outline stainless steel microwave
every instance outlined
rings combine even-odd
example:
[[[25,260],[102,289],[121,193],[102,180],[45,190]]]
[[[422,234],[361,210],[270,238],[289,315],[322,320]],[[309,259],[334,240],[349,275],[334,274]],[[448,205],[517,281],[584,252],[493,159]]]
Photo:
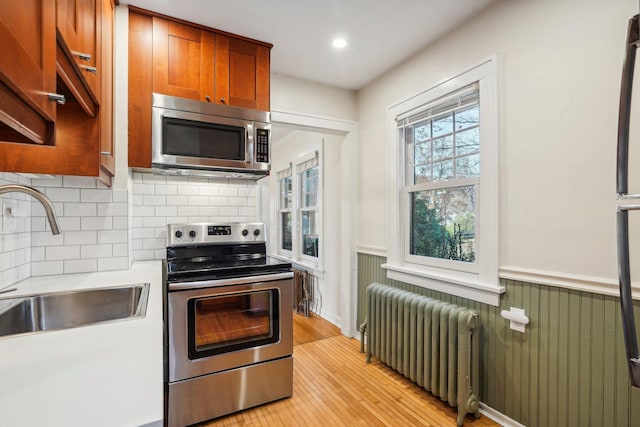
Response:
[[[271,128],[269,112],[227,106],[158,94],[154,93],[152,97],[152,165],[155,172],[166,174],[242,178],[258,179],[269,174],[270,168],[270,144]]]

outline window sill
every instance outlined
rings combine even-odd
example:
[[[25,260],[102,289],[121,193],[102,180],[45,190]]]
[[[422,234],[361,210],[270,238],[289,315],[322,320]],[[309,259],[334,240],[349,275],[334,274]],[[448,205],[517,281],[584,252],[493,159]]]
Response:
[[[323,278],[325,270],[321,267],[317,265],[302,261],[293,259],[282,255],[277,254],[273,254],[268,256],[272,257],[272,258],[288,262],[291,262],[293,267],[303,269],[308,271],[312,273],[315,277],[319,278]]]
[[[500,295],[505,292],[505,287],[497,285],[489,285],[482,283],[478,280],[445,272],[427,271],[419,268],[388,264],[383,264],[382,268],[387,270],[387,278],[456,296],[476,301],[494,306],[499,306],[500,302]]]

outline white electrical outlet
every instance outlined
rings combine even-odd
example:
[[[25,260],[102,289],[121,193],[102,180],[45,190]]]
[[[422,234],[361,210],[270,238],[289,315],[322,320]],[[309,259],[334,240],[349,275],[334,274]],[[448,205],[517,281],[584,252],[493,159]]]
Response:
[[[2,232],[16,232],[16,221],[15,212],[19,203],[15,200],[8,199],[2,201]]]
[[[506,319],[510,321],[510,329],[523,333],[525,332],[525,327],[529,322],[529,318],[525,315],[525,310],[520,308],[510,307],[510,311],[504,310],[501,311],[501,316]]]

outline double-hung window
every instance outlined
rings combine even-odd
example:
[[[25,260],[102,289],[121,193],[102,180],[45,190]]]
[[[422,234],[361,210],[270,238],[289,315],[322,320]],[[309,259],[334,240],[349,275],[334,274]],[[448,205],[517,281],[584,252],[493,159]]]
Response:
[[[278,254],[311,267],[319,267],[321,253],[321,202],[322,198],[321,171],[319,156],[319,151],[315,150],[294,156],[289,168],[277,172],[278,198]]]
[[[480,174],[480,147],[478,85],[475,83],[448,96],[416,114],[410,114],[398,119],[398,139],[404,146],[404,191],[408,201],[408,236],[407,259],[416,263],[439,266],[443,265],[466,271],[476,271],[476,204]]]
[[[390,177],[391,199],[389,213],[391,221],[388,263],[384,265],[390,278],[496,305],[503,290],[498,283],[497,270],[498,163],[497,100],[495,69],[495,60],[489,60],[470,70],[389,108],[390,144],[389,154],[392,159]]]
[[[315,157],[297,166],[299,178],[300,204],[299,213],[301,228],[301,256],[308,259],[313,262],[317,262],[318,254],[319,232],[318,185],[319,181],[318,158]]]
[[[293,216],[294,212],[293,205],[292,180],[292,168],[290,167],[278,173],[278,193],[279,191],[278,202],[279,238],[279,250],[290,254],[293,248]]]

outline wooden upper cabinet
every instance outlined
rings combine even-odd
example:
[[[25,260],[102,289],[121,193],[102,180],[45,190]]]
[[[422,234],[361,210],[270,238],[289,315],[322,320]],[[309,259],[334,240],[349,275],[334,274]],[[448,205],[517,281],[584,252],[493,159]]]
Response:
[[[216,35],[216,59],[215,63],[216,87],[216,102],[233,106],[269,111],[270,106],[270,47],[223,35]]]
[[[54,145],[54,127],[57,105],[49,99],[48,94],[56,93],[56,50],[55,27],[55,3],[49,0],[33,0],[26,2],[5,2],[0,9],[0,49],[3,53],[3,60],[0,60],[0,141],[10,141]]]
[[[153,22],[153,91],[158,93],[197,100],[205,101],[207,96],[213,97],[213,68],[215,35],[210,32],[172,21],[154,17]]]
[[[270,47],[182,23],[153,16],[153,92],[207,102],[269,111],[269,99]]]
[[[86,85],[96,101],[100,101],[101,84],[99,76],[100,71],[98,64],[99,51],[101,47],[101,0],[56,0],[57,29],[63,43],[67,49],[63,51],[69,56],[69,60],[76,64]]]
[[[129,167],[151,168],[151,108],[153,92],[173,96],[226,105],[270,111],[270,44],[245,38],[129,6],[129,151],[128,155]]]
[[[7,60],[0,61],[0,171],[89,176],[97,177],[108,186],[114,173],[113,162],[113,85],[113,24],[114,0],[27,0],[18,2],[7,2],[0,10],[0,47]],[[89,54],[97,72],[92,73],[81,67],[83,61],[71,50]],[[66,103],[60,106],[49,99],[48,93],[65,95]],[[82,41],[83,32],[89,34],[88,40]],[[100,104],[97,99],[102,93],[106,94]],[[110,152],[110,156],[102,156],[101,152]]]

